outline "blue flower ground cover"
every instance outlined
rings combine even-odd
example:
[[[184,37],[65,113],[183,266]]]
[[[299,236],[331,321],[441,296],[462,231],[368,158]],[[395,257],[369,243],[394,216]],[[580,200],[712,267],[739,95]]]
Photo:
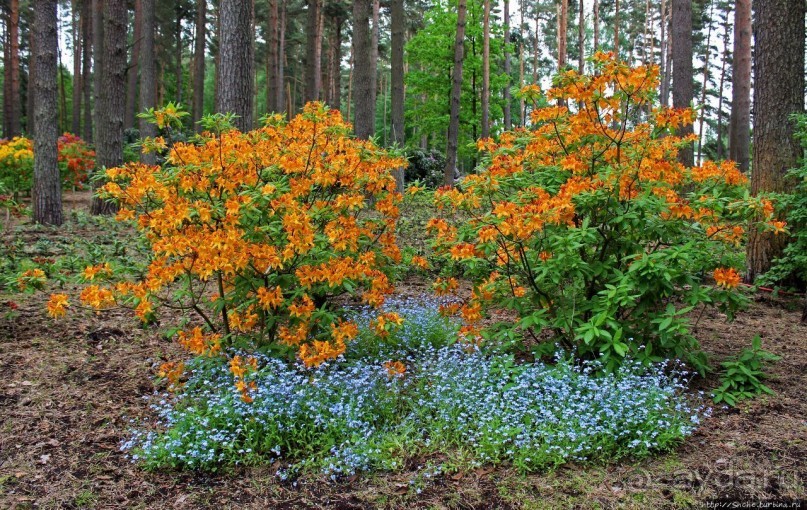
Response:
[[[254,376],[257,386],[252,403],[243,402],[226,365],[201,358],[189,362],[190,377],[180,395],[158,394],[151,399],[159,419],[149,427],[141,425],[121,447],[134,459],[149,467],[176,467],[216,469],[225,464],[282,462],[281,478],[318,470],[334,478],[362,471],[395,469],[413,456],[449,452],[467,466],[509,463],[525,471],[550,468],[571,460],[590,461],[642,456],[671,447],[690,434],[708,412],[699,397],[685,393],[685,372],[628,363],[615,374],[601,375],[594,364],[561,359],[554,364],[516,362],[512,356],[454,343],[457,325],[437,314],[438,303],[433,298],[393,300],[385,306],[407,318],[403,326],[382,343],[365,329],[341,360],[312,369],[267,356],[258,355],[259,370]],[[404,362],[407,371],[401,376],[391,375],[383,363],[391,360]],[[359,308],[353,317],[366,326],[374,312]]]

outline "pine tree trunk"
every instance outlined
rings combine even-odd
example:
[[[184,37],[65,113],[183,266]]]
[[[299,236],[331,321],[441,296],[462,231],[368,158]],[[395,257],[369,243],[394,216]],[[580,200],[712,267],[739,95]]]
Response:
[[[566,67],[567,49],[567,37],[568,15],[568,0],[560,0],[559,5],[558,28],[558,70],[561,71]]]
[[[19,0],[10,0],[10,6],[9,27],[11,72],[10,73],[11,85],[10,89],[11,99],[11,105],[9,123],[9,131],[6,135],[10,137],[21,134],[21,107],[20,84],[20,66],[19,43]]]
[[[484,0],[483,29],[483,71],[482,100],[481,105],[482,109],[481,128],[481,138],[488,138],[490,135],[490,43],[490,0]]]
[[[127,9],[125,0],[105,0],[104,5],[103,73],[95,80],[102,86],[97,125],[98,129],[96,139],[96,168],[101,169],[116,167],[123,163],[123,131],[126,85],[127,51]],[[116,205],[94,197],[91,209],[91,214],[110,214],[116,211]]]
[[[729,59],[731,55],[729,48],[729,18],[727,12],[723,26],[723,53],[721,67],[721,71],[718,90],[717,129],[717,160],[723,160],[725,156],[723,134],[723,115],[724,91],[726,73]]]
[[[353,47],[354,69],[353,83],[354,109],[354,125],[355,133],[358,138],[367,139],[374,135],[376,94],[373,77],[374,71],[372,59],[370,25],[370,19],[373,0],[354,0],[353,5]]]
[[[378,72],[377,67],[379,56],[379,41],[380,5],[379,0],[373,0],[372,5],[371,32],[370,53],[371,51],[370,70],[371,88],[373,91],[373,102],[377,101],[378,87]],[[375,132],[375,114],[372,121],[373,123],[373,129]],[[373,111],[375,113],[375,104]]]
[[[101,94],[103,85],[104,75],[104,4],[104,0],[92,0],[92,15],[93,63],[92,67],[93,79],[93,109],[92,116],[94,128],[93,133],[93,138],[94,142],[98,143],[100,139],[100,131],[103,129],[101,116],[102,106]],[[100,165],[96,164],[96,169],[101,169]]]
[[[710,75],[709,71],[710,67],[709,65],[711,54],[711,36],[713,27],[712,16],[714,9],[714,4],[710,4],[709,13],[707,20],[708,25],[705,48],[704,49],[704,67],[702,81],[701,94],[699,104],[701,108],[699,116],[698,148],[697,155],[697,162],[700,166],[703,162],[702,155],[703,143],[704,127],[706,116],[706,103],[708,83]]]
[[[670,98],[672,74],[673,54],[673,41],[672,20],[671,5],[668,9],[667,32],[666,57],[665,67],[663,70],[663,80],[664,93],[661,99],[661,103],[664,107],[670,104]]]
[[[504,130],[509,131],[512,127],[511,100],[510,86],[511,74],[511,65],[509,48],[510,46],[510,19],[509,0],[504,0],[504,72],[506,79],[504,90]]]
[[[752,54],[751,47],[752,23],[751,0],[736,0],[735,7],[734,40],[732,76],[732,103],[729,127],[729,158],[737,162],[739,168],[746,173],[749,169],[750,161],[750,127]]]
[[[135,123],[135,116],[137,108],[137,90],[139,57],[142,40],[142,24],[143,12],[141,0],[135,0],[134,7],[134,24],[132,52],[130,61],[127,72],[126,106],[124,124],[124,129],[129,129],[134,127]]]
[[[139,67],[141,71],[139,97],[140,101],[139,108],[142,112],[156,106],[155,51],[154,47],[155,29],[155,0],[141,0],[144,12],[142,23],[142,36]],[[138,120],[141,137],[154,137],[158,133],[155,125],[142,118]],[[156,164],[156,154],[150,153],[140,155],[140,161],[146,164]],[[196,102],[196,94],[195,90],[194,98]]]
[[[35,94],[33,89],[36,78],[36,66],[29,66],[29,71],[27,88],[26,123],[27,136],[33,137],[35,133],[35,124],[34,120],[35,116]],[[36,51],[36,41],[33,30],[29,30],[29,54],[33,55]],[[9,93],[9,101],[13,101],[16,99]]]
[[[405,146],[405,114],[404,110],[405,102],[404,75],[404,52],[406,20],[406,15],[404,5],[404,0],[391,0],[391,43],[392,47],[391,62],[391,88],[392,116],[391,120],[392,128],[392,139],[395,145],[401,148]],[[398,192],[404,193],[404,169],[400,168],[394,171]]]
[[[585,65],[585,49],[584,45],[585,29],[585,23],[584,0],[580,0],[579,4],[578,35],[578,73],[582,75],[584,73]]]
[[[524,42],[523,36],[519,42],[519,82],[518,89],[520,90],[524,87],[525,79],[524,50]],[[522,95],[519,101],[519,126],[523,127],[526,125],[524,117],[526,106],[525,100]],[[520,5],[520,30],[524,25],[524,13],[526,8],[524,0],[521,0]]]
[[[801,0],[755,0],[753,4],[755,13],[754,36],[756,47],[754,53],[754,150],[751,177],[751,191],[754,195],[765,192],[785,192],[792,188],[787,181],[786,172],[796,166],[802,153],[801,144],[794,138],[795,126],[790,116],[804,111],[805,2]],[[780,255],[788,239],[782,235],[777,236],[752,229],[749,233],[746,279],[751,282],[770,268],[772,261]]]
[[[454,47],[454,64],[452,75],[452,84],[450,104],[450,115],[447,139],[446,164],[444,171],[444,185],[453,187],[456,172],[457,162],[460,106],[464,53],[464,45],[467,5],[466,0],[458,0],[457,15],[457,26]]]
[[[71,132],[80,137],[80,133],[82,90],[82,86],[81,82],[82,78],[81,68],[82,58],[81,40],[80,19],[80,8],[78,0],[72,0],[71,5],[71,10],[73,57],[73,78],[71,128]]]
[[[594,52],[599,51],[600,29],[599,3],[599,0],[594,0],[593,9],[593,32],[594,42],[593,40]]]
[[[81,82],[83,99],[83,137],[87,142],[92,143],[93,138],[92,107],[92,92],[93,88],[92,69],[92,58],[93,54],[92,41],[92,37],[91,0],[82,0],[81,5],[82,50],[82,78]]]
[[[660,80],[659,91],[661,106],[666,106],[665,98],[667,97],[665,87],[666,86],[664,73],[666,69],[666,49],[668,41],[667,40],[666,26],[667,8],[667,0],[661,0],[660,7],[660,51],[659,60],[660,58],[659,68],[662,75]]]
[[[266,99],[267,109],[270,113],[279,111],[278,102],[277,84],[278,50],[278,0],[269,0],[268,7],[267,30],[267,68]],[[200,0],[200,3],[204,3],[204,0]]]
[[[35,103],[34,171],[33,204],[33,219],[38,223],[53,225],[62,225],[62,215],[61,185],[57,157],[58,128],[57,123],[57,54],[58,50],[57,15],[57,0],[34,0],[34,25],[33,29],[37,43],[32,65],[36,67],[36,81],[34,85]]]
[[[694,99],[692,51],[692,0],[672,0],[672,16],[673,38],[672,42],[673,54],[673,107],[678,108],[690,108]],[[688,144],[686,148],[681,148],[679,152],[679,161],[686,166],[692,166],[694,157],[692,145]],[[693,126],[690,124],[679,129],[678,136],[687,136],[693,133]]]
[[[232,113],[236,115],[235,124],[238,129],[245,131],[252,129],[253,123],[253,78],[252,3],[241,0],[221,0],[219,8],[220,24],[219,53],[219,67],[217,75],[217,87],[216,110],[220,112]]]
[[[201,131],[202,127],[198,124],[203,115],[204,105],[205,65],[206,35],[207,13],[206,14],[207,0],[197,0],[197,6],[195,28],[193,83],[192,112],[191,118],[194,129],[197,133]]]
[[[321,89],[321,50],[322,46],[321,35],[319,31],[320,21],[321,0],[307,0],[306,51],[304,102],[315,101],[319,100]]]

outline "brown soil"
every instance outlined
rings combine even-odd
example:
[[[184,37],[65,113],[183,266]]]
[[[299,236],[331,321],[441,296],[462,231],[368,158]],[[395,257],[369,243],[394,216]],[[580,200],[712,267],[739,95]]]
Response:
[[[43,295],[17,300],[18,310],[0,317],[0,508],[328,508],[332,509],[397,508],[675,508],[696,506],[708,498],[773,499],[804,498],[807,451],[807,326],[799,324],[798,304],[759,298],[731,324],[717,313],[705,313],[697,332],[704,348],[716,362],[749,345],[754,334],[762,334],[765,348],[783,357],[770,370],[775,396],[758,398],[735,409],[718,408],[696,433],[675,451],[644,461],[606,465],[568,465],[554,472],[523,476],[506,467],[483,469],[425,480],[417,475],[417,464],[404,472],[362,476],[335,484],[315,477],[298,480],[295,484],[277,482],[272,467],[237,468],[214,474],[190,472],[147,472],[125,459],[118,449],[130,426],[129,418],[144,418],[150,414],[142,397],[153,392],[154,367],[177,352],[155,329],[141,329],[128,313],[111,311],[88,317],[75,317],[56,322],[45,315]],[[694,382],[695,387],[714,388],[715,376]]]

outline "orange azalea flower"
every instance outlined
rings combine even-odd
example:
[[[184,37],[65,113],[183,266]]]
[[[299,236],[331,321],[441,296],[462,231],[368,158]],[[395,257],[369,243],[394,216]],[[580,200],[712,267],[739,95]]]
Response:
[[[52,294],[49,301],[47,305],[48,314],[52,317],[57,318],[66,315],[66,308],[70,306],[68,296],[64,294]]]
[[[383,365],[387,371],[388,377],[392,378],[395,377],[400,377],[404,375],[406,371],[406,366],[402,362],[398,361],[386,361]]]
[[[718,286],[721,286],[727,289],[737,287],[741,281],[740,275],[732,268],[718,268],[714,270],[713,276]]]

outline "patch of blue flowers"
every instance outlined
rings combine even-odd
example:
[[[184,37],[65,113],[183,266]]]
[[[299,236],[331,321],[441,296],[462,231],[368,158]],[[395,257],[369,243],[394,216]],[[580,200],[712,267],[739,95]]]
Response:
[[[225,363],[201,358],[189,362],[190,376],[181,395],[157,394],[151,400],[158,417],[153,425],[136,429],[122,447],[133,459],[151,467],[177,467],[215,469],[226,464],[279,462],[281,479],[302,472],[322,472],[334,478],[363,471],[396,469],[410,456],[457,452],[470,465],[510,463],[525,471],[552,467],[568,461],[606,460],[628,456],[641,457],[673,446],[691,433],[708,412],[699,396],[685,394],[685,372],[627,363],[618,372],[602,376],[596,365],[560,359],[554,364],[516,362],[512,356],[453,343],[457,324],[438,315],[439,301],[427,298],[391,301],[385,306],[407,318],[404,326],[383,343],[365,331],[341,360],[312,369],[260,354],[253,403],[243,403]],[[404,362],[407,371],[401,376],[390,374],[382,363],[392,360]],[[365,323],[371,319],[369,310],[358,309],[353,319]]]

